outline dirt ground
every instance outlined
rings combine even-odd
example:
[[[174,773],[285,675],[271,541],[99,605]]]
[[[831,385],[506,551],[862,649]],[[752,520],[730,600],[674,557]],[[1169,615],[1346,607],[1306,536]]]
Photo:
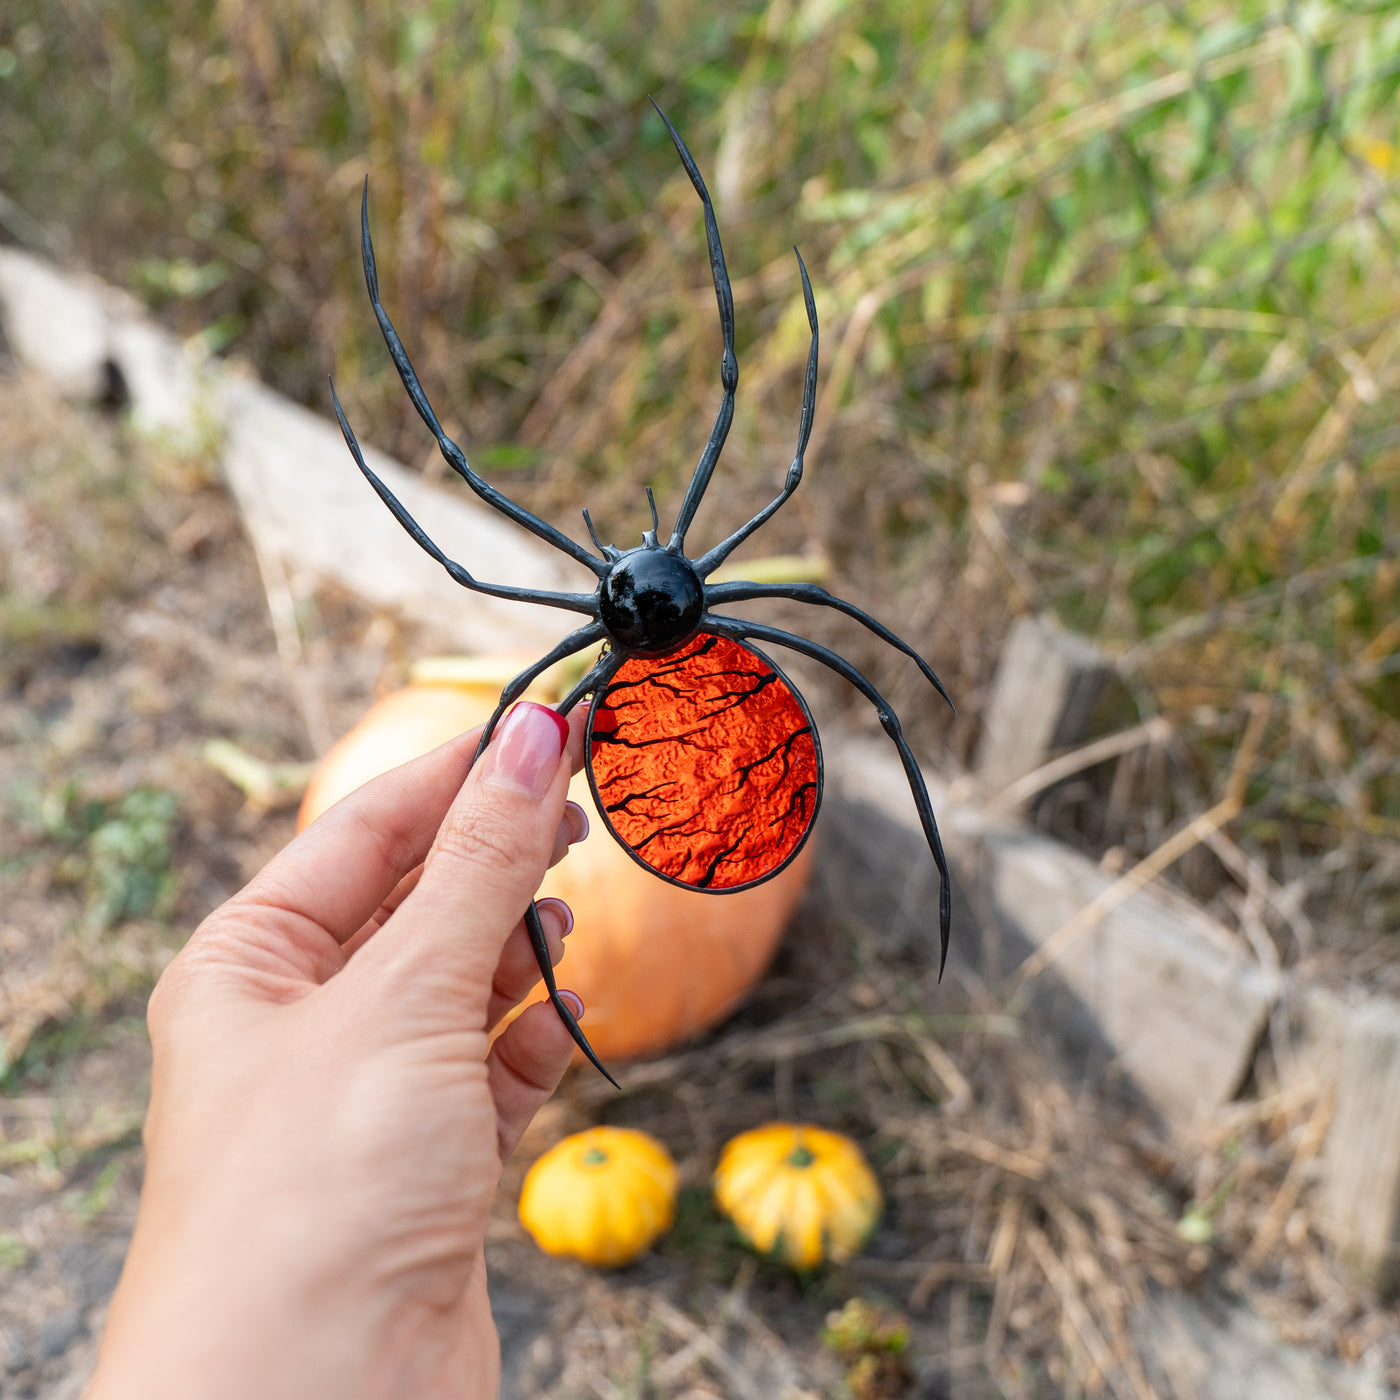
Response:
[[[979,1397],[1108,1394],[1141,1400],[1178,1394],[1133,1321],[1155,1289],[1245,1295],[1288,1339],[1400,1380],[1400,1323],[1347,1285],[1312,1230],[1305,1195],[1248,1270],[1238,1262],[1284,1194],[1316,1105],[1256,1098],[1189,1155],[1123,1109],[1085,1101],[1040,1056],[974,1003],[910,1032],[901,1017],[933,1003],[931,973],[869,931],[825,921],[817,891],[774,968],[743,1012],[696,1047],[622,1072],[623,1095],[575,1073],[510,1164],[487,1245],[510,1396],[803,1397],[847,1394],[850,1364],[821,1341],[827,1315],[859,1298],[909,1327],[909,1360],[857,1396]],[[268,763],[311,756],[299,697],[311,685],[337,733],[433,641],[342,597],[316,596],[298,614],[303,670],[294,685],[278,655],[256,561],[212,468],[134,440],[116,416],[75,411],[0,364],[0,989],[0,1396],[76,1397],[88,1372],[134,1216],[141,1175],[140,1127],[150,1072],[142,1012],[151,982],[191,928],[290,837],[292,809],[257,807],[204,760],[206,742],[225,738]],[[887,1218],[866,1253],[847,1267],[799,1280],[744,1252],[708,1206],[706,1183],[719,1143],[738,1129],[784,1115],[814,1117],[863,1141],[887,1188]],[[514,1220],[514,1200],[525,1165],[557,1136],[598,1120],[647,1126],[677,1155],[684,1184],[678,1225],[655,1254],[608,1276],[542,1258]],[[1207,1228],[1180,1228],[1200,1202],[1211,1203]]]

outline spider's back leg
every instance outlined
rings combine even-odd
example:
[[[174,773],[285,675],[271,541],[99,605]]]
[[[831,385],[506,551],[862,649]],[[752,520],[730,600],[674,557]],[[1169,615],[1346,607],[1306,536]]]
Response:
[[[938,676],[919,653],[896,634],[862,609],[813,583],[761,584],[737,580],[707,587],[705,593],[707,607],[730,602],[766,598],[781,598],[831,607],[859,621],[876,635],[915,661],[924,676],[956,714],[956,708]]]
[[[568,1006],[560,996],[536,903],[533,899],[526,910],[525,921],[532,948],[551,1004],[577,1046],[593,1066],[616,1088],[621,1088],[598,1057]],[[564,639],[550,655],[512,680],[509,684],[483,732],[477,753],[478,757],[487,745],[501,716],[511,701],[507,696],[521,693],[532,679],[556,660],[577,650],[595,638],[583,636],[593,629],[586,627]],[[610,652],[599,659],[556,707],[558,713],[566,716],[582,697],[606,682],[622,663],[622,657]]]
[[[925,781],[917,762],[904,737],[896,714],[872,684],[853,666],[842,657],[826,648],[783,630],[738,619],[720,617],[706,612],[701,621],[702,629],[743,640],[751,638],[779,645],[819,661],[847,680],[873,704],[883,727],[897,749],[916,807],[924,833],[940,875],[939,925],[941,946],[939,976],[941,980],[948,953],[951,919],[951,891],[949,870]]]
[[[548,654],[513,678],[504,688],[495,709],[483,728],[477,751],[478,758],[490,742],[505,711],[521,697],[532,682],[557,662],[575,654],[594,642],[603,640],[607,633],[600,622],[592,622],[564,637]],[[600,667],[596,662],[582,679],[584,683],[594,684]],[[556,708],[561,715],[566,715],[573,707],[576,699],[566,706],[562,704]]]

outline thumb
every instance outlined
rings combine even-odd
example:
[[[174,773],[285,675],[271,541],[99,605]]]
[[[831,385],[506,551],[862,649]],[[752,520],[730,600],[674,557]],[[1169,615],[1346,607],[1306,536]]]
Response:
[[[416,887],[361,954],[372,953],[376,980],[390,970],[383,963],[407,973],[419,987],[448,992],[452,1021],[459,1027],[484,1030],[489,993],[503,945],[524,914],[547,869],[562,816],[571,770],[564,756],[571,732],[566,720],[549,707],[522,701],[507,714],[481,761],[474,765],[441,825]]]

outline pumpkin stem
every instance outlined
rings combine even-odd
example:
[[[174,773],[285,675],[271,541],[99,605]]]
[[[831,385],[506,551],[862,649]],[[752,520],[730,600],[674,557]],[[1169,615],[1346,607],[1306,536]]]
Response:
[[[806,1168],[812,1165],[816,1159],[815,1154],[804,1145],[798,1144],[788,1155],[785,1160],[787,1164],[797,1168]]]
[[[773,556],[731,564],[727,562],[716,568],[707,581],[718,582],[742,580],[750,582],[767,583],[826,582],[830,572],[829,562],[823,557],[809,554]]]
[[[609,1159],[606,1152],[596,1147],[587,1149],[581,1160],[582,1164],[586,1166],[596,1166],[606,1163]]]

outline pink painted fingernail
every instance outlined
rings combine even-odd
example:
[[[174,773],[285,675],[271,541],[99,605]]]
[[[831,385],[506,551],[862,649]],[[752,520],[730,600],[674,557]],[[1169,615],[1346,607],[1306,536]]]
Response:
[[[569,800],[566,804],[566,808],[571,814],[575,830],[578,834],[570,838],[569,844],[576,844],[584,840],[588,836],[590,829],[589,819],[586,810],[579,804]]]
[[[561,989],[559,993],[560,998],[568,1003],[576,1021],[583,1018],[585,1011],[584,1005],[580,997],[572,991]]]
[[[537,798],[542,797],[548,789],[557,769],[569,732],[567,721],[549,707],[526,701],[518,704],[508,713],[488,749],[482,767],[482,781],[489,785]]]
[[[542,916],[548,911],[553,912],[553,917],[562,927],[559,937],[562,939],[567,938],[574,928],[574,918],[570,906],[562,899],[555,897],[545,897],[537,900],[537,908]]]

